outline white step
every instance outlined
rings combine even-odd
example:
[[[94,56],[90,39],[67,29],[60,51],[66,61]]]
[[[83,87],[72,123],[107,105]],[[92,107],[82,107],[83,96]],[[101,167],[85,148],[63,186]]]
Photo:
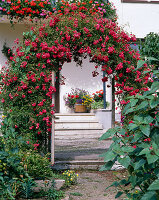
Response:
[[[70,113],[66,114],[56,113],[55,116],[57,118],[59,118],[59,120],[70,121],[79,121],[90,120],[88,121],[92,120],[96,120],[96,118],[94,114],[90,113]]]
[[[62,141],[67,141],[85,139],[96,139],[100,138],[104,131],[102,126],[98,121],[93,113],[72,113],[64,114],[58,113],[54,116],[56,116],[55,123],[55,140]]]
[[[95,122],[90,123],[92,122],[85,122],[87,123],[83,122],[78,122],[74,123],[70,122],[65,123],[61,122],[62,123],[56,123],[55,126],[55,130],[59,130],[62,129],[69,130],[67,129],[72,130],[81,130],[85,129],[88,130],[95,129],[99,130],[97,129],[102,129],[102,125],[96,122],[94,123]]]
[[[55,140],[69,140],[80,139],[87,138],[91,139],[96,138],[100,138],[100,136],[93,134],[95,135],[66,135],[68,136],[60,135],[55,135]]]
[[[56,125],[58,123],[99,123],[97,119],[93,119],[91,120],[92,119],[82,120],[84,119],[80,120],[76,121],[78,120],[63,120],[60,118],[61,119],[56,119],[55,121]]]
[[[103,130],[93,130],[95,129],[91,130],[87,130],[83,129],[85,130],[68,130],[70,131],[66,130],[61,130],[55,131],[55,137],[58,136],[66,136],[67,137],[69,135],[81,135],[79,136],[87,135],[85,136],[90,135],[95,135],[99,137],[103,134]]]

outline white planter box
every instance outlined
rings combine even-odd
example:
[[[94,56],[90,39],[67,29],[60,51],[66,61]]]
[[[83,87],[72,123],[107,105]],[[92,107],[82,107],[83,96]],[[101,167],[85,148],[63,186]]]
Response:
[[[98,120],[99,120],[99,123],[101,123],[103,127],[103,129],[107,129],[111,128],[112,124],[112,112],[111,110],[101,109],[96,109],[98,110],[93,110],[93,112]]]

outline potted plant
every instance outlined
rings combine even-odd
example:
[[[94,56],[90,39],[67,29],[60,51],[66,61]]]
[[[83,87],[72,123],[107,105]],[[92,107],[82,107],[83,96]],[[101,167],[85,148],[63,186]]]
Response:
[[[74,109],[74,112],[81,113],[90,112],[91,106],[92,101],[93,103],[93,96],[92,98],[88,91],[86,91],[82,89],[77,88],[75,89],[71,89],[71,93],[67,94],[68,95],[64,97],[65,103],[65,105],[72,109]]]

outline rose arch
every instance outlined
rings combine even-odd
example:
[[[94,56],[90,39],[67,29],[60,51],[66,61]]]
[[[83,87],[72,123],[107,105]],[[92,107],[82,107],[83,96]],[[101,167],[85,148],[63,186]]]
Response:
[[[43,22],[43,24],[32,28],[29,32],[24,33],[22,42],[10,59],[9,67],[3,69],[1,76],[3,81],[2,94],[2,103],[5,115],[10,117],[11,122],[19,135],[25,135],[26,140],[34,145],[35,149],[43,149],[44,152],[48,151],[51,135],[52,117],[55,111],[52,102],[52,95],[56,93],[56,89],[52,84],[52,72],[56,73],[60,71],[64,63],[69,62],[73,59],[77,64],[81,64],[83,58],[89,57],[90,62],[93,62],[95,67],[92,71],[99,71],[101,70],[105,72],[105,77],[101,80],[106,82],[109,76],[115,78],[115,94],[119,97],[121,105],[127,104],[123,97],[135,95],[147,89],[146,85],[150,76],[148,72],[147,65],[137,70],[136,67],[138,60],[140,60],[140,55],[135,51],[130,48],[130,43],[136,41],[135,36],[126,34],[118,25],[114,16],[114,11],[110,4],[103,4],[98,5],[94,2],[81,1],[74,3],[63,2],[59,10],[48,17]],[[104,5],[109,12],[105,13]],[[148,73],[141,73],[146,69]]]

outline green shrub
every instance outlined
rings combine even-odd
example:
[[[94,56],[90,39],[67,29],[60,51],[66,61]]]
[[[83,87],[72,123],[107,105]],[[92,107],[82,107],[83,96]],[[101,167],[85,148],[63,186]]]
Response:
[[[37,151],[33,150],[30,150],[26,152],[21,152],[20,155],[22,160],[21,163],[22,165],[26,170],[29,175],[30,176],[35,179],[46,179],[53,176],[53,173],[50,167],[49,154],[47,154],[44,156],[40,155]]]
[[[106,163],[100,170],[110,170],[115,162],[117,161],[127,169],[129,174],[128,178],[112,184],[114,186],[119,186],[124,191],[119,191],[115,198],[121,196],[125,192],[128,198],[137,200],[139,199],[144,200],[148,200],[152,199],[157,200],[159,199],[159,90],[159,83],[156,78],[148,90],[135,96],[131,96],[127,98],[128,102],[122,111],[123,119],[122,125],[108,130],[100,139],[106,139],[111,136],[113,141],[108,151],[102,155]],[[155,77],[159,77],[159,70],[153,70],[153,74]],[[125,185],[129,185],[131,186],[125,189]],[[133,192],[137,190],[137,192]]]
[[[0,149],[1,147],[0,156],[0,199],[15,199],[17,195],[20,195],[21,193],[21,186],[23,183],[24,179],[27,180],[31,179],[30,178],[27,173],[24,169],[20,164],[21,160],[19,156],[18,155],[18,148],[9,149],[7,146],[5,141],[4,138],[0,137]]]

